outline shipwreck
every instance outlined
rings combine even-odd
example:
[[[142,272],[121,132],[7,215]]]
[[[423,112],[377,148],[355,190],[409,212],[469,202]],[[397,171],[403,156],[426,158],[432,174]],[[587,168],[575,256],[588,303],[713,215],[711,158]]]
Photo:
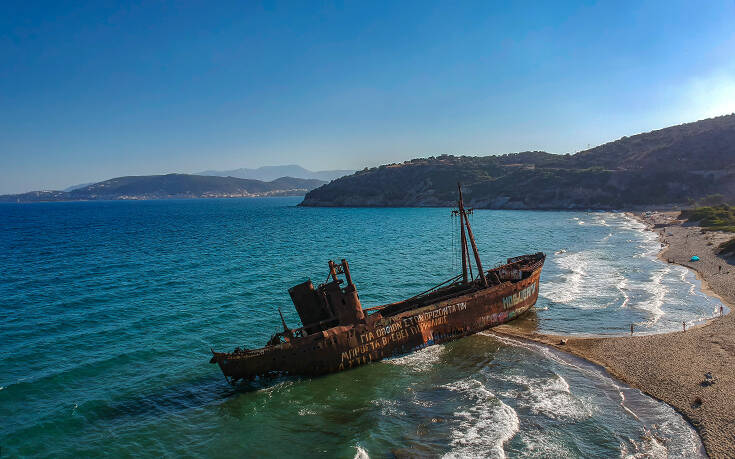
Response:
[[[255,349],[236,349],[232,352],[214,352],[210,362],[218,365],[229,383],[286,375],[312,376],[345,370],[390,357],[408,353],[433,345],[448,342],[512,320],[530,309],[537,301],[540,277],[545,259],[544,252],[508,258],[506,264],[484,271],[468,216],[473,210],[464,208],[461,189],[458,185],[458,208],[452,211],[459,219],[462,266],[462,273],[413,297],[394,303],[363,309],[347,261],[336,263],[330,260],[328,281],[315,287],[310,280],[290,288],[289,293],[303,325],[296,329],[289,329],[281,313],[282,332],[275,333],[263,348]]]

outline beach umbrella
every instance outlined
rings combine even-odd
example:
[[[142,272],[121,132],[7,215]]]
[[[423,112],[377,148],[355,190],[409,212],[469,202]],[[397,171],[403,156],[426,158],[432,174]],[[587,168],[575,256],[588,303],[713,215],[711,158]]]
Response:
[[[696,256],[692,256],[690,260],[691,261],[699,261],[699,257],[695,255]]]

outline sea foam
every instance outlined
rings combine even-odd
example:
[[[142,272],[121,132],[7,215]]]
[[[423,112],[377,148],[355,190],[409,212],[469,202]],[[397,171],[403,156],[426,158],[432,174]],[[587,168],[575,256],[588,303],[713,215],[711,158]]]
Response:
[[[498,398],[477,379],[466,379],[443,386],[457,392],[469,402],[465,410],[454,413],[456,425],[452,429],[451,451],[443,457],[447,458],[472,457],[482,457],[505,458],[505,453],[503,447],[504,443],[511,439],[519,430],[519,419],[515,410]]]

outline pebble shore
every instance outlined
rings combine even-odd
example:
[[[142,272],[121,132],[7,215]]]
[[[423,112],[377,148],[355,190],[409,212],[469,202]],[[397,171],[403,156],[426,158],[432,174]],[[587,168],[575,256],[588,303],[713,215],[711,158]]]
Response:
[[[650,335],[615,337],[579,337],[544,334],[511,323],[492,329],[495,333],[542,343],[573,354],[603,367],[614,377],[670,405],[684,416],[698,432],[710,457],[735,457],[735,314],[726,314],[700,325],[678,332]],[[636,216],[648,225],[649,229],[658,233],[665,247],[658,256],[665,262],[675,263],[694,269],[703,283],[703,292],[719,297],[730,308],[735,309],[735,260],[722,258],[715,253],[716,246],[734,235],[715,232],[703,232],[701,228],[680,222],[676,218],[679,212],[648,212]],[[693,255],[698,255],[699,261],[689,261]]]

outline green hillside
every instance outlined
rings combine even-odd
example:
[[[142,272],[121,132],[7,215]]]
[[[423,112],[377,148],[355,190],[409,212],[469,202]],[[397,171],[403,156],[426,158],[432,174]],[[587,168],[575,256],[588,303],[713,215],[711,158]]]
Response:
[[[456,199],[456,182],[462,182],[467,202],[474,207],[520,209],[617,209],[684,204],[690,200],[719,193],[735,203],[735,115],[728,115],[628,137],[572,155],[559,155],[536,151],[494,156],[477,157],[444,155],[419,159],[367,169],[333,181],[308,193],[303,201],[302,206],[452,206]]]

